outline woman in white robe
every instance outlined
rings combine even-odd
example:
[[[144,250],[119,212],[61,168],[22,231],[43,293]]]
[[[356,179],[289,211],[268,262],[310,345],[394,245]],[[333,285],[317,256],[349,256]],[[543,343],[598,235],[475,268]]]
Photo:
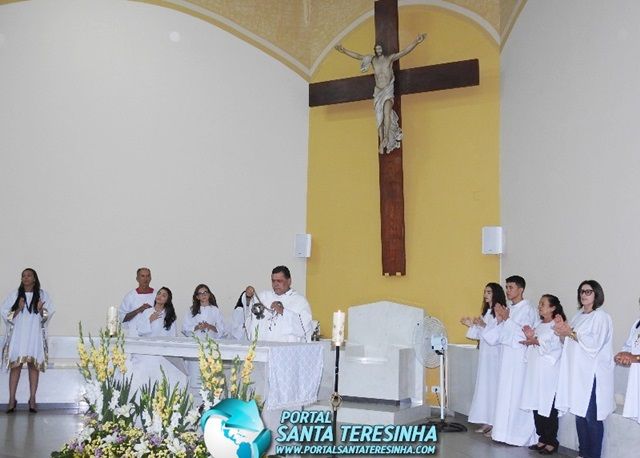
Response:
[[[218,307],[216,299],[208,286],[204,284],[199,284],[195,289],[192,298],[192,305],[184,318],[182,331],[184,335],[189,337],[193,336],[199,339],[203,340],[207,337],[217,339],[225,337],[226,331],[223,316]],[[199,360],[186,360],[186,364],[189,378],[189,387],[194,397],[198,393],[201,386]]]
[[[7,331],[2,353],[3,366],[10,371],[9,380],[9,400],[7,413],[14,413],[17,404],[16,393],[23,363],[27,363],[29,376],[30,392],[30,398],[28,404],[30,412],[36,413],[36,393],[38,385],[40,371],[44,372],[48,361],[47,330],[48,323],[54,311],[54,306],[47,293],[41,289],[39,279],[35,270],[28,268],[22,272],[20,286],[7,297],[2,306],[2,315]]]
[[[489,434],[492,428],[497,396],[499,387],[496,381],[496,375],[499,371],[501,351],[501,345],[490,345],[483,337],[485,331],[497,325],[494,309],[496,304],[507,304],[503,288],[498,283],[488,283],[485,288],[483,298],[483,304],[481,316],[473,319],[469,317],[463,317],[460,322],[469,328],[465,337],[478,341],[479,353],[475,387],[468,418],[470,423],[482,424],[475,432]]]
[[[200,284],[195,288],[192,305],[184,318],[182,331],[185,336],[194,336],[200,338],[210,337],[216,339],[225,337],[226,332],[223,316],[218,307],[215,296],[211,292],[208,286],[204,284]]]
[[[622,351],[615,356],[615,362],[624,366],[629,367],[629,371],[627,387],[623,412],[623,416],[634,420],[640,423],[640,318],[632,326],[629,333],[629,337],[623,347]]]
[[[162,287],[157,292],[153,307],[146,309],[129,322],[129,336],[147,338],[151,339],[155,337],[177,337],[176,313],[172,301],[172,291],[166,287]],[[186,375],[166,358],[161,356],[132,354],[128,362],[129,366],[129,371],[132,375],[132,390],[137,389],[151,381],[151,383],[162,380],[162,370],[172,386],[178,383],[184,388],[186,382]]]
[[[604,420],[615,410],[614,387],[613,383],[614,367],[612,344],[613,327],[611,317],[601,308],[604,303],[604,291],[596,280],[588,280],[581,283],[577,292],[580,311],[567,323],[558,323],[555,327],[555,333],[564,338],[563,352],[560,363],[560,374],[556,398],[556,407],[560,413],[571,413],[575,415],[579,446],[579,455],[584,458],[600,458],[602,451],[602,441],[604,433]]]
[[[529,449],[538,451],[544,455],[550,455],[556,452],[559,445],[557,438],[558,428],[558,412],[553,405],[559,376],[559,362],[562,352],[562,343],[559,337],[554,333],[554,328],[557,323],[567,321],[560,300],[554,295],[546,294],[540,298],[538,309],[542,321],[534,329],[527,325],[523,330],[526,338],[522,343],[528,347],[525,355],[526,363],[525,381],[523,387],[521,408],[533,412],[537,435],[539,436],[538,443],[531,445]]]

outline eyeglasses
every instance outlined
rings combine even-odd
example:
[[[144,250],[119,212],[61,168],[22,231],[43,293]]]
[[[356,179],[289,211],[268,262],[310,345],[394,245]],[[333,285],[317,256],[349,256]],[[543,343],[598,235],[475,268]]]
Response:
[[[588,290],[584,290],[584,289],[579,291],[581,295],[591,296],[594,292],[594,290],[590,289]]]
[[[202,295],[209,294],[209,291],[200,291],[195,295]]]

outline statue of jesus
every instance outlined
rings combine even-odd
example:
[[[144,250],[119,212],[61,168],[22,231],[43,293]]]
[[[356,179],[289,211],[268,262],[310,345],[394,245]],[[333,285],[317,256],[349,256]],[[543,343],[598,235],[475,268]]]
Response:
[[[389,153],[400,146],[400,142],[402,138],[402,132],[398,124],[398,116],[393,109],[394,97],[394,84],[395,78],[392,67],[393,63],[413,51],[417,45],[424,41],[426,34],[421,34],[408,46],[400,52],[385,56],[382,44],[376,44],[374,48],[375,55],[364,55],[345,49],[341,44],[335,45],[336,50],[348,56],[361,61],[361,72],[366,72],[372,65],[375,79],[375,87],[373,97],[378,129],[379,143],[379,154]]]

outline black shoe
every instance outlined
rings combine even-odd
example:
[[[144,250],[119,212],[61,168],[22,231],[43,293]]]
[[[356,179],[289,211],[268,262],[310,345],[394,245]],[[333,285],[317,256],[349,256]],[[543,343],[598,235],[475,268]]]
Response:
[[[529,450],[538,451],[543,450],[545,446],[544,444],[542,445],[535,444],[528,447]]]
[[[556,453],[557,451],[557,447],[554,447],[554,448],[550,450],[546,448],[543,448],[538,452],[542,455],[551,455]]]
[[[14,401],[12,408],[11,406],[10,408],[9,405],[11,404],[8,404],[8,409],[6,410],[6,414],[11,414],[15,412],[17,405],[17,401],[18,400]]]
[[[35,401],[32,405],[31,399],[30,399],[28,404],[29,408],[29,412],[32,413],[37,413],[38,411],[35,406]]]

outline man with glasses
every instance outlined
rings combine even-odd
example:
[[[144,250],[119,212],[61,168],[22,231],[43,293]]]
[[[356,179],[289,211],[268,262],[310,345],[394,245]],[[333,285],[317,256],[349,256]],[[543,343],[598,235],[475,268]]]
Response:
[[[126,294],[119,308],[119,318],[122,323],[124,329],[128,329],[128,322],[140,313],[153,306],[155,299],[155,294],[154,289],[150,287],[151,277],[150,269],[146,267],[142,267],[137,270],[136,279],[138,283],[138,287]]]
[[[495,310],[496,318],[499,324],[485,333],[484,337],[490,345],[501,345],[502,353],[497,382],[500,393],[496,402],[495,415],[491,436],[493,440],[517,446],[531,446],[537,443],[533,413],[520,409],[520,404],[526,368],[525,357],[526,347],[520,343],[526,339],[522,329],[526,325],[535,328],[539,321],[537,309],[522,297],[526,284],[523,277],[515,275],[506,279],[506,296],[512,305],[506,306],[496,303]]]
[[[285,266],[277,266],[272,271],[271,277],[272,289],[254,295],[254,288],[249,286],[245,294],[248,298],[249,305],[252,311],[251,318],[251,324],[247,327],[250,331],[252,339],[257,327],[259,340],[287,342],[310,342],[313,329],[310,305],[304,296],[291,288],[292,279],[289,269]],[[260,302],[264,307],[255,306]]]

